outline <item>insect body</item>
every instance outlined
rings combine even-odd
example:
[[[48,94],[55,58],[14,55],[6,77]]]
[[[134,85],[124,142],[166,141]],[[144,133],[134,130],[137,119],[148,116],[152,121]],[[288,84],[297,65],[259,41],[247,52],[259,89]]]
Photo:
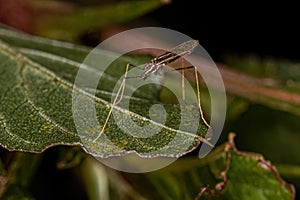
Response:
[[[110,110],[101,131],[100,132],[97,137],[93,140],[94,142],[99,139],[99,138],[102,134],[103,133],[105,128],[112,113],[113,108],[121,101],[123,96],[126,80],[128,78],[140,78],[141,80],[145,80],[152,74],[160,74],[161,71],[164,66],[170,63],[175,61],[185,55],[190,54],[199,43],[198,40],[191,40],[181,44],[157,57],[154,58],[148,62],[144,65],[144,71],[140,76],[128,77],[127,76],[127,75],[129,67],[130,66],[136,67],[135,66],[129,63],[126,66],[125,74],[120,87],[116,94],[116,96],[113,102]],[[201,118],[205,124],[209,127],[208,123],[204,119],[200,103],[200,96],[199,83],[196,67],[192,66],[195,70],[195,74],[197,86],[197,91],[198,97],[197,95],[199,109],[200,111]],[[181,70],[186,69],[191,67],[184,67],[175,70]],[[184,93],[184,80],[182,83],[183,95]]]
[[[148,78],[152,73],[156,74],[160,74],[160,73],[162,69],[165,65],[175,61],[183,56],[191,53],[195,47],[199,44],[198,40],[191,40],[181,44],[159,56],[151,60],[144,65],[144,72],[138,77],[143,80],[144,80]]]

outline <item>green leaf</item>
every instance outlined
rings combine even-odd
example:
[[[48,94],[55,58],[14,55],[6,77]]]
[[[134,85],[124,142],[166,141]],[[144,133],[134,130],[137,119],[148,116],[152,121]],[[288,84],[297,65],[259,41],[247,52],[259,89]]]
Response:
[[[197,195],[203,188],[203,193],[200,199],[237,199],[241,200],[248,199],[273,199],[288,200],[293,199],[294,195],[293,186],[285,182],[279,175],[275,167],[273,166],[260,155],[252,153],[244,152],[237,150],[234,144],[232,134],[230,140],[225,144],[220,146],[214,150],[207,156],[201,159],[194,157],[187,157],[181,158],[169,166],[163,169],[142,175],[125,174],[126,179],[130,180],[133,186],[143,191],[143,187],[148,189],[143,193],[152,199],[194,199],[198,199]]]
[[[45,9],[45,13],[42,13],[40,18],[36,18],[36,32],[40,35],[57,39],[62,39],[70,41],[78,40],[79,35],[89,30],[97,28],[129,21],[145,14],[161,6],[162,2],[158,0],[138,1],[123,1],[118,3],[106,5],[97,5],[80,7],[70,3],[58,3],[54,4],[49,2],[32,2],[32,8],[38,12]],[[54,9],[48,9],[53,5]],[[62,12],[56,12],[60,8]]]
[[[37,51],[41,51],[43,53],[48,53],[79,62],[82,62],[91,50],[90,48],[70,43],[58,41],[40,37],[35,37],[25,34],[8,29],[4,26],[0,24],[0,39],[7,43],[12,47],[17,48],[22,48],[29,49]]]
[[[99,140],[93,141],[102,129],[111,107],[110,99],[112,90],[123,71],[113,69],[124,69],[126,63],[147,62],[150,58],[144,56],[122,57],[114,62],[101,78],[95,97],[77,87],[73,90],[73,83],[80,65],[79,61],[89,52],[86,48],[56,41],[33,38],[16,33],[11,35],[5,34],[12,31],[0,30],[0,37],[11,44],[11,47],[4,43],[0,42],[0,98],[1,102],[0,109],[0,144],[7,149],[21,151],[40,152],[53,145],[82,145],[88,153],[102,157],[124,154],[131,152],[135,152],[142,156],[152,157],[159,156],[152,152],[160,148],[160,155],[176,157],[186,153],[199,144],[199,136],[205,136],[208,128],[200,121],[196,136],[188,131],[177,131],[181,116],[181,109],[178,105],[162,104],[168,114],[165,125],[149,119],[148,108],[157,103],[158,89],[153,85],[142,87],[135,91],[135,97],[131,101],[130,111],[115,105],[114,111],[120,114],[120,123],[125,123],[124,119],[130,117],[141,127],[148,123],[162,131],[148,138],[140,138],[124,133],[116,124],[113,118],[109,118],[108,124],[103,136]],[[85,107],[72,111],[72,97],[75,93],[77,98],[84,98],[91,103],[95,103],[95,107],[99,126],[91,127],[79,137],[74,123],[73,114],[86,109]],[[87,66],[86,74],[92,74],[99,70],[104,70],[99,66]],[[190,113],[194,112],[196,106],[188,105],[184,107]],[[186,122],[185,126],[189,128],[196,125],[192,122]],[[82,122],[88,119],[82,118]],[[68,54],[68,58],[63,57]]]

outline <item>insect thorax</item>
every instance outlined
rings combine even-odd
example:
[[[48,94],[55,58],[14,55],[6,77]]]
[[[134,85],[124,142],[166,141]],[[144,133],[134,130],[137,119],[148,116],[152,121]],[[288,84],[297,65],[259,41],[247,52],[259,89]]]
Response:
[[[144,71],[140,77],[140,79],[144,80],[148,78],[151,74],[156,73],[154,74],[158,74],[161,69],[163,66],[164,65],[159,65],[156,63],[156,59],[154,59],[150,61],[144,65]]]

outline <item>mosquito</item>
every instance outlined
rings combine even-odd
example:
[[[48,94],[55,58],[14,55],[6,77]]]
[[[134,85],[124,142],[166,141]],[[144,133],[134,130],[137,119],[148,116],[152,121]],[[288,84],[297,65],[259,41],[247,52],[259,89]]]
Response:
[[[148,62],[144,64],[143,70],[144,70],[142,74],[138,76],[127,77],[129,67],[138,67],[129,63],[127,64],[123,80],[122,79],[121,85],[116,94],[116,96],[113,102],[110,110],[101,131],[98,135],[93,141],[97,141],[103,133],[109,120],[112,113],[113,108],[121,101],[123,96],[125,87],[126,79],[131,78],[138,78],[142,80],[146,80],[151,74],[162,75],[163,68],[164,66],[173,62],[185,55],[191,54],[196,46],[199,44],[199,40],[189,40],[160,55],[154,58]],[[184,90],[184,69],[194,68],[195,72],[196,85],[197,93],[197,101],[200,113],[200,117],[207,127],[210,128],[210,125],[206,121],[203,116],[203,112],[201,108],[200,97],[200,93],[198,73],[196,67],[192,66],[177,68],[174,70],[182,70],[182,81],[181,83],[183,100],[185,99]],[[184,61],[182,58],[182,65],[184,65]]]

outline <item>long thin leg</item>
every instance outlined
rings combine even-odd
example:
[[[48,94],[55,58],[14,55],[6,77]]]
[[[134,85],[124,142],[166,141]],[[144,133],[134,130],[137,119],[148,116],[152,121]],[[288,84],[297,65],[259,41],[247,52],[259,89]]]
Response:
[[[184,83],[185,79],[184,68],[182,70],[182,78],[181,82],[182,92],[182,100],[185,101],[185,81]],[[182,59],[182,66],[184,66],[184,59]]]
[[[190,69],[195,67],[193,66],[188,66],[186,67],[176,68],[172,70],[177,70]],[[170,71],[172,71],[171,69]]]
[[[138,68],[139,69],[144,70],[144,68],[142,67],[136,66],[130,63],[126,64],[132,67]]]
[[[119,89],[118,90],[116,94],[116,96],[109,111],[108,115],[102,128],[102,129],[98,135],[93,141],[94,142],[95,142],[100,138],[104,131],[106,127],[112,113],[113,108],[122,100],[124,92],[126,82],[126,78],[128,71],[128,69],[131,64],[128,63],[126,66],[126,70],[124,76],[124,77],[121,84]],[[118,101],[118,99],[119,95],[120,97]],[[121,96],[120,94],[121,92]]]
[[[184,76],[184,70],[187,69],[194,68],[195,77],[197,93],[197,101],[199,109],[201,119],[204,123],[209,129],[210,134],[209,134],[208,138],[210,139],[212,136],[211,128],[210,126],[205,119],[203,113],[201,105],[200,88],[199,83],[198,72],[196,68],[197,67],[191,66],[187,66],[189,67],[184,67],[173,69],[176,70],[181,70],[182,76],[182,83],[181,81],[182,92],[183,102],[185,99],[185,93]],[[182,59],[183,66],[184,66],[184,60]]]
[[[201,106],[200,88],[199,83],[198,72],[196,68],[197,67],[191,66],[186,66],[188,67],[184,67],[173,69],[176,70],[181,70],[182,72],[182,83],[181,81],[182,92],[183,102],[185,99],[185,94],[184,75],[184,70],[187,69],[194,68],[195,77],[197,93],[197,99],[200,115],[201,118],[205,125],[210,129],[211,129],[210,125],[207,122],[204,117],[203,112]],[[184,61],[182,58],[182,66],[184,66]],[[211,137],[210,135],[209,137]]]
[[[203,115],[203,112],[201,107],[200,94],[199,80],[198,76],[198,72],[196,68],[197,67],[194,67],[195,73],[196,84],[197,90],[197,95],[198,105],[200,113],[200,116],[202,120],[205,124],[210,130],[210,126],[206,121]]]
[[[129,63],[125,66],[127,67],[132,66],[130,67],[135,67],[139,69],[143,70],[145,69],[138,66],[136,66],[130,63]],[[135,76],[127,77],[126,75],[125,79],[134,78],[139,78],[142,76]],[[128,71],[127,69],[127,71],[126,74]],[[119,100],[118,102],[120,102]],[[124,91],[124,90],[123,89],[123,91]]]

